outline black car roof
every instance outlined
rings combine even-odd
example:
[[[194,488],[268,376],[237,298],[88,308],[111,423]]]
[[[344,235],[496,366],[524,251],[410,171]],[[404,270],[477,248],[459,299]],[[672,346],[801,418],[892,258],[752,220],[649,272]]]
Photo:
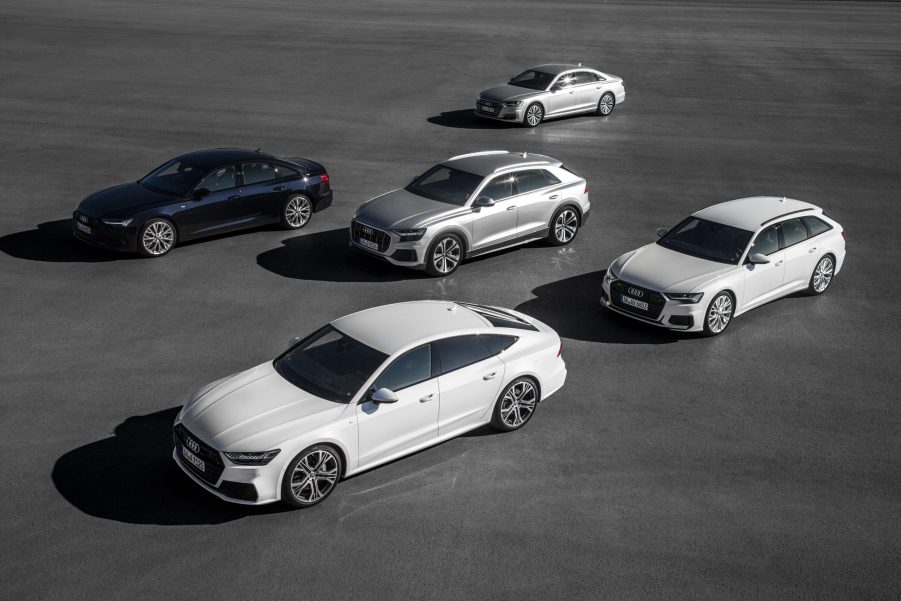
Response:
[[[271,155],[261,151],[244,149],[228,148],[220,148],[192,152],[176,157],[176,160],[184,161],[203,169],[211,169],[225,163],[248,160],[271,159],[276,159]]]

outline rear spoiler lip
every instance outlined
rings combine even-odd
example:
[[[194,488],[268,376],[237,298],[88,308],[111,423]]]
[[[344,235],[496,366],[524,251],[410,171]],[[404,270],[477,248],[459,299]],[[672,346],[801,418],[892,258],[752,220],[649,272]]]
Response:
[[[283,161],[291,163],[303,169],[306,175],[319,175],[327,172],[326,168],[321,164],[309,159],[298,157],[283,158],[279,157]]]

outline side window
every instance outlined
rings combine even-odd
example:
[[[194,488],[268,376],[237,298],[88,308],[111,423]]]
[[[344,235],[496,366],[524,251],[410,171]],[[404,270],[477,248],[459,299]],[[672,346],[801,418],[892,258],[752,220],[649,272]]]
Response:
[[[819,218],[810,216],[806,216],[801,218],[808,231],[809,231],[810,237],[816,236],[832,229],[831,226]]]
[[[244,185],[251,185],[276,179],[276,174],[272,165],[268,163],[245,163],[243,166],[243,177]]]
[[[488,334],[486,335],[480,335],[480,339],[488,348],[492,355],[496,355],[502,352],[514,344],[519,339],[515,336],[492,334]]]
[[[197,186],[197,188],[206,188],[212,192],[223,190],[235,187],[236,183],[234,166],[226,166],[218,169],[208,174]]]
[[[575,82],[575,78],[573,73],[568,73],[561,76],[556,80],[555,84],[565,88],[572,86]]]
[[[806,228],[799,217],[785,221],[781,225],[785,248],[801,242],[807,239],[808,235]]]
[[[409,351],[400,356],[385,369],[374,383],[374,389],[387,388],[393,391],[397,391],[432,378],[432,366],[431,349],[429,343]]]
[[[470,365],[488,358],[493,355],[485,344],[480,341],[478,335],[464,335],[440,340],[432,343],[441,369],[442,374]]]
[[[575,74],[574,81],[574,85],[579,85],[591,83],[594,83],[598,81],[598,77],[593,73],[585,71],[580,71]]]
[[[773,225],[763,230],[756,238],[748,254],[758,254],[769,255],[779,250],[779,244],[777,226]]]
[[[541,169],[534,169],[530,170],[526,170],[516,173],[517,193],[520,194],[547,187],[560,183],[560,180],[548,171]]]
[[[299,172],[293,169],[283,165],[275,164],[274,166],[275,174],[278,179],[289,177],[295,177],[299,175]]]
[[[496,177],[483,188],[479,195],[489,197],[496,201],[505,199],[513,195],[513,184],[515,180],[514,176],[510,174],[505,174]]]

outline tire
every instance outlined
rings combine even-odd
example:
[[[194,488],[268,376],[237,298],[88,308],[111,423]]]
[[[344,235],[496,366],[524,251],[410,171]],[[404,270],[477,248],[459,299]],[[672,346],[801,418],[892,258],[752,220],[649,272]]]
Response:
[[[548,232],[548,242],[553,246],[562,246],[571,243],[575,238],[578,233],[580,222],[579,213],[572,205],[565,205],[557,210],[554,214],[551,220]]]
[[[138,253],[145,257],[160,257],[168,253],[175,245],[177,241],[177,235],[175,227],[170,221],[160,218],[149,219],[140,229],[136,242]]]
[[[830,285],[834,275],[835,267],[835,261],[833,255],[827,254],[820,259],[815,267],[810,279],[807,291],[809,295],[814,296],[824,293]]]
[[[306,196],[302,194],[296,194],[290,196],[285,202],[281,214],[281,223],[283,227],[294,230],[303,228],[310,220],[313,210],[313,206],[311,200]]]
[[[526,108],[523,118],[523,125],[530,128],[537,127],[543,120],[544,116],[543,107],[538,103],[533,103]]]
[[[426,257],[426,272],[433,277],[443,277],[452,274],[459,266],[463,259],[464,249],[461,239],[455,234],[443,234],[436,237],[429,247]]]
[[[320,444],[309,447],[296,456],[289,464],[282,481],[282,501],[288,505],[297,508],[311,507],[323,501],[335,490],[343,472],[343,467],[341,455],[335,448],[329,445]],[[317,474],[311,481],[310,473]]]
[[[606,116],[613,112],[616,102],[614,93],[608,91],[603,94],[599,100],[595,113],[601,116]]]
[[[521,428],[530,420],[536,409],[540,400],[540,392],[537,384],[531,377],[521,377],[514,380],[504,388],[497,401],[492,413],[491,426],[502,432],[510,432]]]
[[[731,322],[734,314],[735,306],[735,300],[729,292],[721,291],[713,297],[704,315],[703,331],[704,335],[710,337],[719,335],[723,333]]]

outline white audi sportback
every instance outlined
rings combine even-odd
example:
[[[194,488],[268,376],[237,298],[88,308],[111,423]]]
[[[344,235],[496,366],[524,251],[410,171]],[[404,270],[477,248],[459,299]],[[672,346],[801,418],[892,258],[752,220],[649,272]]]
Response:
[[[721,203],[696,212],[669,230],[659,229],[659,241],[622,255],[611,264],[603,279],[601,301],[604,306],[633,318],[670,329],[701,332],[711,336],[722,333],[734,317],[774,299],[805,289],[812,295],[823,294],[842,267],[845,256],[845,233],[841,225],[825,215],[819,207],[796,200],[774,197],[752,197]]]
[[[328,497],[340,479],[456,436],[488,423],[502,431],[517,430],[530,420],[540,402],[564,385],[566,370],[559,336],[547,325],[512,310],[465,303],[420,301],[375,307],[336,320],[299,341],[274,360],[205,386],[190,397],[175,420],[173,458],[196,483],[223,499],[243,504],[262,504],[281,500],[298,508],[313,505]]]

